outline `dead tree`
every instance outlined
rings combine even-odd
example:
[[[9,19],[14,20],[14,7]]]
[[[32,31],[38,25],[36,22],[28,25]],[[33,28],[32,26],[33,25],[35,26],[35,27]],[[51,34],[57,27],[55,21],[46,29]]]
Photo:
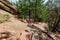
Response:
[[[57,7],[55,7],[55,12],[57,13],[58,17],[57,23],[56,21],[54,24],[54,28],[53,26],[52,32],[56,32],[56,28],[58,27],[60,20],[60,15],[59,15]]]

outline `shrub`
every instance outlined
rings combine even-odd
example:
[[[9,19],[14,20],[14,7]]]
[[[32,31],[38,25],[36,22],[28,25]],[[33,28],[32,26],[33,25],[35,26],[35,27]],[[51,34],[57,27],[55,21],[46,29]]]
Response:
[[[6,15],[0,16],[0,23],[2,23],[6,21],[10,18],[9,14],[4,14]]]

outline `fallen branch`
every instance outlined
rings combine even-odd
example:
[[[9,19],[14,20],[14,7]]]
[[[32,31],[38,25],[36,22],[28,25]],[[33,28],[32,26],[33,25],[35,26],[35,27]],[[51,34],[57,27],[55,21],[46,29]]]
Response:
[[[40,30],[37,32],[40,32],[41,34],[41,32],[46,34],[47,36],[53,40],[55,39],[49,34],[49,33],[44,31],[37,27],[33,25],[29,25],[27,26],[33,29]]]

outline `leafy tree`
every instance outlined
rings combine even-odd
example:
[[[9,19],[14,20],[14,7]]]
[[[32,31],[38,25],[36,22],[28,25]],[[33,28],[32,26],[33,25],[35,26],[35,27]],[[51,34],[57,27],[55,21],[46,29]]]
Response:
[[[44,21],[46,16],[46,8],[43,4],[43,1],[41,0],[18,0],[15,4],[17,8],[17,10],[19,10],[21,14],[20,13],[20,17],[27,19],[25,18],[29,17],[29,19],[33,18],[35,22],[36,21]]]

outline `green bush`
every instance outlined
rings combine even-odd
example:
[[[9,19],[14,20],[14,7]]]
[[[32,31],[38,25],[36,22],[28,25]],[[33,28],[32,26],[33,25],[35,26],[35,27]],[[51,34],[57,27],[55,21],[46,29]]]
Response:
[[[21,12],[20,15],[18,14],[20,18],[27,18],[28,16],[34,19],[36,16],[37,21],[41,21],[39,22],[44,21],[45,21],[46,13],[46,8],[43,4],[42,0],[31,0],[33,1],[29,0],[18,0],[15,4],[17,8],[18,11]]]
[[[0,16],[0,23],[2,23],[8,20],[9,18],[9,14],[4,14],[6,15]]]

